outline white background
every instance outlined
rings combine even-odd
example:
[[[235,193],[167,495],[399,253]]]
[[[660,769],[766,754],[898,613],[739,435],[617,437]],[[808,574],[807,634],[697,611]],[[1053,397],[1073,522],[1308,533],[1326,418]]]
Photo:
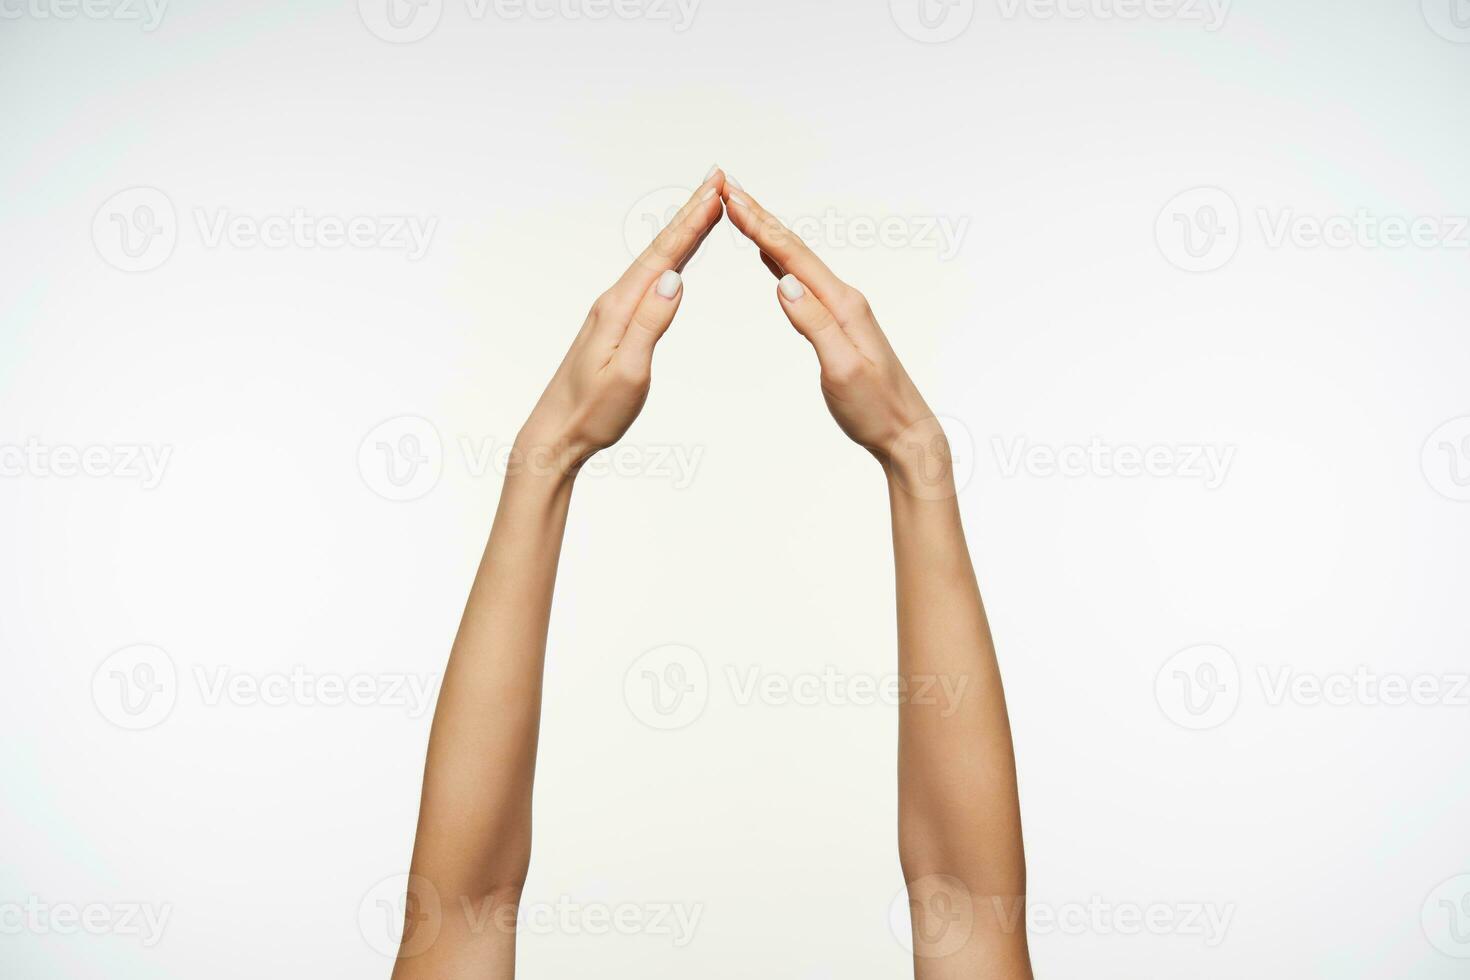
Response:
[[[1156,3],[1141,17],[1101,0],[1064,8],[986,0],[930,7],[931,31],[900,1],[703,0],[691,18],[503,15],[456,0],[431,3],[395,38],[377,2],[172,2],[156,25],[52,0],[3,0],[0,232],[0,718],[0,975],[19,978],[386,977],[375,899],[408,862],[430,714],[392,690],[438,677],[496,504],[498,476],[475,452],[508,444],[593,300],[625,266],[643,228],[717,160],[782,217],[801,219],[837,272],[864,290],[929,401],[971,446],[962,505],[1002,657],[1019,757],[1039,977],[1459,977],[1470,953],[1467,660],[1470,527],[1470,285],[1465,112],[1470,46],[1447,1],[1239,0],[1214,24],[1206,6]],[[814,703],[742,702],[735,677],[880,677],[893,668],[892,578],[882,480],[823,412],[811,352],[783,319],[756,254],[721,226],[688,272],[684,310],[659,350],[651,403],[629,437],[625,470],[578,486],[552,624],[529,902],[580,908],[673,905],[701,916],[690,943],[657,929],[600,936],[566,922],[522,935],[524,977],[897,978],[910,969],[887,921],[896,894],[894,708],[820,694]],[[206,234],[220,216],[251,222],[300,210],[308,219],[433,220],[427,254],[289,240],[272,248]],[[689,647],[708,672],[689,725],[658,731],[626,676],[645,650]],[[1279,222],[1359,213],[1434,221],[1446,243],[1392,247],[1356,228],[1336,248],[1273,236]],[[1107,453],[1168,446],[1155,473],[1127,477],[1096,461],[1059,473],[1044,456],[1095,443]],[[379,445],[423,429],[403,416],[429,424],[415,500],[397,501]],[[152,188],[160,236],[129,273],[115,218],[144,220],[132,187]],[[1280,679],[1352,679],[1345,696],[1277,695]],[[1383,677],[1419,682],[1432,704],[1386,704],[1372,693]],[[1230,454],[1223,480],[1208,481],[1186,462],[1194,447]],[[101,446],[92,477],[36,453]],[[124,463],[133,446],[169,454],[158,482]],[[368,684],[371,704],[321,704],[331,683]],[[307,686],[263,699],[248,686],[296,673]],[[965,229],[952,256],[925,241],[934,224]],[[699,461],[690,481],[657,462],[669,447]],[[1161,916],[1153,934],[1117,924],[1120,908]],[[168,916],[160,935],[127,923],[128,908]],[[864,242],[862,227],[891,219],[887,242]],[[90,932],[65,923],[95,905]]]

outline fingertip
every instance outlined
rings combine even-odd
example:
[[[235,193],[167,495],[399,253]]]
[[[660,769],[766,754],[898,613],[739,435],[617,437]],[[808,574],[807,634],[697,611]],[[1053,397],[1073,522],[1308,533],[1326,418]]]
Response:
[[[795,276],[788,273],[779,280],[778,289],[782,298],[788,302],[795,302],[800,300],[807,294],[804,285]]]
[[[656,284],[656,291],[659,296],[670,301],[677,297],[682,287],[682,276],[676,270],[669,270],[662,273]]]

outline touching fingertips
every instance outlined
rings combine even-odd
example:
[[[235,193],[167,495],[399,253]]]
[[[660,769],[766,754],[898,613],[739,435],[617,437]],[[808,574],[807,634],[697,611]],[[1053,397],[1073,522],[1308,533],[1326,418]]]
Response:
[[[673,299],[679,292],[682,282],[682,276],[676,271],[670,270],[663,273],[658,280],[656,289],[658,294],[665,299]]]
[[[801,299],[806,293],[805,287],[794,275],[788,274],[779,281],[779,289],[782,296],[787,300],[793,302]]]

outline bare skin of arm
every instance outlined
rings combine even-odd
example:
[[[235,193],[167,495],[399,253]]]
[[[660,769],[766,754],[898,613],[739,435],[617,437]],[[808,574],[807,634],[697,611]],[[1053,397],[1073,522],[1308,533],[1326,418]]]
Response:
[[[673,321],[684,292],[678,273],[722,215],[723,174],[715,170],[649,248],[595,304],[564,360],[517,438],[493,527],[451,652],[432,726],[408,894],[406,925],[393,980],[510,980],[514,975],[516,914],[531,855],[532,791],[538,739],[544,658],[555,578],[576,474],[588,457],[618,441],[639,415],[649,392],[654,346]]]
[[[822,392],[842,431],[879,460],[889,488],[896,569],[899,669],[908,693],[899,711],[899,850],[911,906],[917,980],[1029,980],[1032,976],[1025,930],[1025,867],[1013,746],[997,659],[964,534],[945,434],[894,352],[863,295],[837,278],[805,244],[731,179],[725,189],[729,220],[760,247],[763,261],[780,278],[778,300],[797,331],[813,344],[820,364]]]

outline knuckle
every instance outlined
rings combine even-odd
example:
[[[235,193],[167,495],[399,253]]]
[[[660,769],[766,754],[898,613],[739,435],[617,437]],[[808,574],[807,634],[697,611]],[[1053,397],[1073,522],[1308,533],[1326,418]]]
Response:
[[[871,314],[871,308],[866,297],[856,289],[847,286],[835,304],[837,316],[844,322],[859,319]]]
[[[659,255],[665,257],[674,257],[681,252],[685,235],[681,225],[673,224],[663,229],[654,240],[653,245],[654,251]]]
[[[648,384],[651,378],[651,371],[649,366],[640,360],[629,358],[619,358],[615,364],[613,372],[616,381],[625,386],[636,388]]]
[[[823,373],[823,380],[834,388],[849,388],[858,382],[864,374],[864,365],[862,361],[854,358],[842,360],[830,365],[824,366]]]
[[[756,218],[756,237],[761,244],[777,250],[786,250],[792,248],[795,236],[781,223],[772,216],[763,214]]]

